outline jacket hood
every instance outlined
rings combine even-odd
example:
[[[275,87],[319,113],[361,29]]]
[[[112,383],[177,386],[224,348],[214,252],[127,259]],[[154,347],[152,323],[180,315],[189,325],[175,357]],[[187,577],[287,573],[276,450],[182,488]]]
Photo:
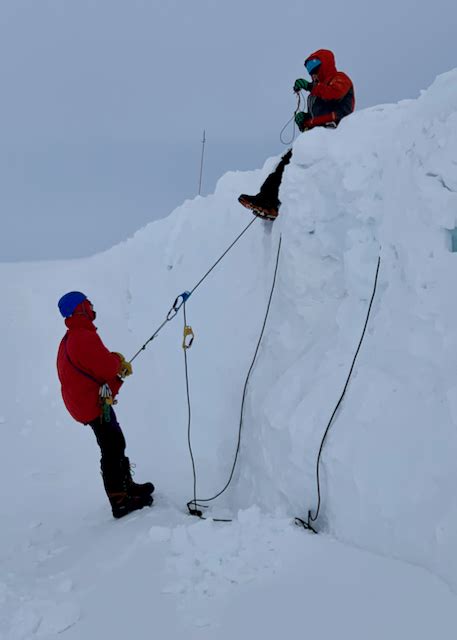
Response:
[[[332,51],[324,49],[320,49],[308,56],[309,57],[305,60],[305,64],[309,60],[317,58],[321,61],[321,66],[319,67],[317,75],[318,75],[319,81],[324,82],[331,77],[337,73],[335,61],[335,57]]]

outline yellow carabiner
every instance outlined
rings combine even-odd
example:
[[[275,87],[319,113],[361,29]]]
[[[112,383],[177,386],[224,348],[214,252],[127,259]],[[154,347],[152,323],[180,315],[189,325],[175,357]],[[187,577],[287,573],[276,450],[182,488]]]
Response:
[[[183,339],[182,348],[185,349],[189,349],[192,345],[195,336],[191,326],[186,325],[184,328],[183,335]],[[190,338],[189,342],[187,339],[190,337]]]

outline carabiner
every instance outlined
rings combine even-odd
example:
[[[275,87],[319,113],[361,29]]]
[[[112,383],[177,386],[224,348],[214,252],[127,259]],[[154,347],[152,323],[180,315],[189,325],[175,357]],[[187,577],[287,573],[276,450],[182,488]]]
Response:
[[[191,326],[186,325],[184,326],[183,335],[183,339],[182,348],[184,349],[188,349],[191,347],[195,337],[194,333]],[[190,340],[188,342],[187,340],[190,336]]]
[[[177,314],[182,305],[187,301],[191,294],[189,291],[185,291],[179,295],[175,300],[172,306],[167,315],[167,320],[173,319]]]
[[[187,291],[185,291],[179,295],[176,299],[174,303],[172,308],[177,312],[181,307],[188,299],[190,297],[191,293]]]

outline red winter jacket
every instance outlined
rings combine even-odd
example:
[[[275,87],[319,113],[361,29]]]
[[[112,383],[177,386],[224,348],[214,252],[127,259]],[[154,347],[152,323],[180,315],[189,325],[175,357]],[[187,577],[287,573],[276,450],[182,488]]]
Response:
[[[317,71],[318,82],[314,82],[308,101],[308,111],[313,118],[306,122],[306,127],[311,128],[332,123],[338,124],[341,119],[353,112],[355,105],[354,87],[350,78],[344,73],[336,69],[334,54],[329,50],[321,49],[310,55],[305,62],[312,59],[317,58],[322,62]]]
[[[62,395],[66,408],[75,420],[86,424],[99,416],[101,409],[99,402],[99,387],[106,382],[110,387],[113,397],[119,392],[122,382],[118,376],[120,365],[120,358],[106,348],[97,333],[97,329],[89,318],[81,315],[75,315],[64,320],[68,330],[60,344],[57,359],[57,367],[61,388]]]

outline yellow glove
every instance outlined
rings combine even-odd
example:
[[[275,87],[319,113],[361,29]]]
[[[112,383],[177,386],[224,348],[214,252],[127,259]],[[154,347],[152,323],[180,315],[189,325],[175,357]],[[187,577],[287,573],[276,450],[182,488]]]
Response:
[[[123,378],[124,378],[130,375],[132,375],[133,371],[132,366],[130,362],[126,361],[125,357],[121,353],[117,352],[113,352],[120,358],[121,362],[120,361],[119,375]]]

